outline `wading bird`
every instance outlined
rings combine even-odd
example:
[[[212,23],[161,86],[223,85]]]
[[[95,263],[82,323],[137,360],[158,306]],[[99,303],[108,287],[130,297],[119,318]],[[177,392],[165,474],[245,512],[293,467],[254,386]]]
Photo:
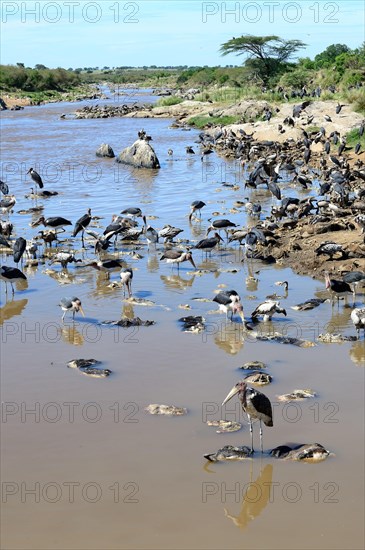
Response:
[[[100,260],[98,261],[94,261],[86,265],[85,267],[88,266],[92,267],[97,270],[106,273],[107,278],[109,279],[110,277],[110,273],[117,270],[118,269],[123,267],[123,261],[121,260],[106,260],[104,261]]]
[[[335,295],[337,297],[338,303],[341,296],[345,296],[348,294],[352,294],[352,290],[348,283],[330,278],[328,270],[325,273],[325,281],[326,289],[330,292],[331,296],[331,301],[333,301],[333,296]]]
[[[342,280],[346,283],[353,286],[353,293],[354,299],[356,296],[356,291],[357,285],[361,283],[365,285],[365,273],[360,271],[352,271],[354,272],[349,272],[343,275]]]
[[[80,259],[76,259],[74,255],[74,254],[67,252],[60,252],[56,254],[55,254],[51,260],[49,265],[53,265],[55,263],[60,263],[63,269],[67,269],[67,265],[70,263],[75,263],[82,262],[82,260]]]
[[[80,311],[83,316],[85,316],[82,308],[81,301],[80,299],[76,297],[71,297],[73,298],[62,298],[60,301],[59,305],[64,312],[62,318],[62,323],[68,310],[72,312],[72,317],[74,320],[75,314],[75,313]]]
[[[0,181],[0,192],[5,195],[8,195],[9,192],[9,188],[7,184],[1,180]]]
[[[72,237],[76,237],[79,232],[81,231],[81,235],[82,245],[84,248],[84,232],[86,228],[90,223],[91,219],[91,209],[89,208],[86,214],[85,214],[80,218],[76,221],[73,232]]]
[[[191,252],[187,251],[187,252],[176,250],[168,250],[161,256],[160,260],[166,260],[166,263],[177,264],[178,269],[179,271],[179,264],[185,261],[189,261],[193,266],[196,270],[196,266],[193,259]]]
[[[136,207],[129,207],[120,212],[122,213],[121,214],[132,217],[134,219],[137,217],[143,217],[142,211],[140,208]]]
[[[14,195],[7,195],[9,196],[5,196],[0,202],[0,207],[3,211],[4,213],[9,214],[13,207],[16,203],[16,199]]]
[[[189,220],[190,222],[192,218],[196,211],[200,212],[199,213],[199,217],[201,220],[201,209],[207,204],[202,201],[198,200],[192,202],[190,208]]]
[[[30,168],[27,173],[28,174],[30,174],[31,179],[38,185],[41,190],[44,186],[41,176],[32,168]]]
[[[247,415],[250,427],[251,439],[251,452],[254,453],[253,442],[253,431],[252,420],[260,420],[260,438],[261,452],[263,452],[262,427],[262,420],[266,426],[273,427],[273,419],[271,402],[267,396],[260,392],[252,388],[248,387],[244,381],[239,381],[232,389],[224,400],[222,406],[226,404],[233,397],[238,394],[241,404],[243,410]]]
[[[360,330],[363,329],[364,331],[364,336],[365,334],[365,307],[361,307],[363,308],[356,308],[352,310],[351,314],[351,318],[354,325],[356,329],[358,337],[359,340],[360,336]]]
[[[26,240],[22,237],[18,237],[15,242],[13,248],[13,255],[14,261],[17,265],[18,264],[22,257],[26,249],[27,244]]]
[[[13,283],[24,280],[27,280],[27,277],[17,268],[10,267],[6,266],[0,266],[0,279],[4,281],[6,284],[6,295],[7,293],[7,283],[10,283],[11,285],[12,290],[12,294],[14,294],[14,290]]]
[[[72,225],[72,222],[60,216],[45,218],[42,215],[37,221],[31,224],[31,227],[36,227],[41,224],[42,224],[46,227],[50,227],[52,229],[56,232],[59,230],[65,231],[64,226]]]
[[[216,221],[215,219],[207,229],[206,236],[208,236],[209,232],[213,230],[218,231],[222,230],[223,228],[226,233],[228,239],[228,236],[227,229],[231,227],[236,227],[236,224],[226,219],[217,219]]]
[[[201,250],[206,252],[206,257],[209,251],[209,253],[220,243],[218,242],[223,241],[223,240],[217,232],[216,232],[213,237],[200,240],[195,246],[196,249],[201,249]]]
[[[121,283],[123,287],[124,297],[125,295],[125,287],[127,288],[128,292],[128,296],[130,297],[132,296],[131,285],[133,277],[133,272],[131,268],[125,268],[121,270],[120,275]]]
[[[228,320],[228,311],[231,311],[231,315],[230,319],[233,320],[233,315],[237,313],[241,318],[244,324],[244,317],[243,308],[240,297],[235,290],[229,290],[220,292],[213,298],[213,302],[219,303],[219,310],[224,311],[226,315],[226,319]]]
[[[287,313],[285,309],[280,307],[280,302],[272,300],[268,300],[258,305],[251,315],[253,321],[256,321],[258,316],[263,315],[263,322],[271,321],[272,317],[275,313],[283,313],[286,317]]]

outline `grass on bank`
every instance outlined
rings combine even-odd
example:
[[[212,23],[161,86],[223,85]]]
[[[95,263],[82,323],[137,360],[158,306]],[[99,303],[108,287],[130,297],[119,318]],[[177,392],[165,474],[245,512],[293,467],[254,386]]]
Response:
[[[354,129],[347,133],[346,136],[346,145],[350,147],[355,147],[359,142],[361,145],[361,150],[365,150],[365,132],[360,138],[359,132],[359,128],[354,128]]]
[[[171,106],[179,104],[183,102],[183,100],[181,97],[175,96],[166,96],[168,97],[163,97],[158,100],[156,104],[156,106],[160,107]]]
[[[187,122],[191,125],[199,129],[203,129],[210,126],[215,125],[221,125],[225,126],[227,125],[236,124],[242,122],[242,117],[236,116],[215,116],[197,115],[189,118]]]

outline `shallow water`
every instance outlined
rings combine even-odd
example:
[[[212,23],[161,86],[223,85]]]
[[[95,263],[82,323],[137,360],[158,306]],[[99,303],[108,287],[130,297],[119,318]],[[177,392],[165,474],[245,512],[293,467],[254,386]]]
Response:
[[[122,290],[108,288],[103,274],[72,264],[66,276],[58,277],[61,267],[44,265],[25,270],[29,286],[7,297],[1,284],[2,497],[2,545],[9,549],[42,549],[251,548],[363,548],[364,365],[365,340],[304,348],[254,340],[239,323],[227,324],[214,305],[193,298],[212,298],[221,285],[236,289],[242,296],[246,318],[269,293],[285,294],[275,281],[289,280],[289,293],[279,301],[289,314],[257,328],[315,341],[319,333],[330,331],[354,335],[349,308],[327,302],[312,311],[298,312],[289,307],[312,297],[326,297],[323,281],[297,276],[283,266],[265,266],[259,262],[245,263],[238,245],[214,254],[207,262],[199,251],[192,251],[196,265],[211,272],[198,275],[189,263],[177,271],[159,260],[164,245],[149,251],[146,245],[138,248],[141,260],[122,255],[134,269],[133,296],[153,301],[154,306],[133,305],[124,300]],[[203,162],[185,155],[185,145],[194,145],[198,132],[170,129],[171,120],[111,119],[87,120],[59,119],[60,114],[73,112],[80,104],[51,104],[2,114],[2,176],[18,199],[11,219],[18,235],[32,237],[39,230],[28,225],[38,217],[16,212],[35,206],[35,201],[24,197],[32,186],[26,172],[31,165],[42,174],[46,189],[59,191],[59,196],[38,200],[46,216],[62,215],[74,222],[89,208],[102,219],[93,224],[104,228],[113,215],[130,206],[140,206],[157,230],[168,222],[185,230],[178,237],[195,241],[203,238],[213,211],[241,226],[252,222],[241,208],[239,213],[229,212],[236,200],[260,200],[266,213],[273,202],[269,192],[244,190],[240,166],[212,155]],[[250,444],[250,434],[237,398],[221,408],[220,403],[243,374],[239,367],[252,359],[266,362],[274,383],[261,389],[274,405],[274,428],[264,428],[264,449],[287,443],[319,442],[334,454],[324,462],[316,464],[290,463],[256,453],[253,461],[207,464],[202,456],[227,444]],[[95,152],[102,141],[111,144],[116,154],[133,142],[142,126],[150,134],[162,168],[158,171],[133,170],[107,159],[96,159]],[[93,379],[65,366],[72,358],[99,358],[113,373],[108,379]],[[61,323],[60,297],[76,295],[81,299],[87,317]],[[175,418],[149,416],[143,409],[152,402],[186,407],[189,415]],[[155,326],[123,329],[98,324],[104,320],[119,320],[122,314],[156,321]],[[178,319],[189,314],[205,316],[207,328],[203,334],[182,333]],[[221,417],[245,422],[241,432],[218,434],[204,422]],[[290,404],[279,403],[276,396],[300,388],[312,388],[317,394],[316,398]],[[188,223],[189,204],[197,198],[206,202],[201,222]],[[74,241],[78,258],[93,259],[92,241],[83,252],[79,238]],[[283,182],[284,196],[306,195]],[[259,449],[258,425],[254,425],[255,449]],[[257,285],[245,280],[250,273],[258,279]],[[125,245],[120,248],[125,254],[135,249]],[[13,266],[11,256],[1,262]],[[364,294],[357,295],[357,303],[363,303]],[[174,151],[172,159],[166,154],[169,147]],[[238,184],[238,190],[221,184]],[[189,311],[178,306],[189,303]]]

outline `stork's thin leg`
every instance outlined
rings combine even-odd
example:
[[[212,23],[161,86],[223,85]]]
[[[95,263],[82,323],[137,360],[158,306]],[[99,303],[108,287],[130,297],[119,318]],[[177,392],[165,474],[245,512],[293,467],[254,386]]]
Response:
[[[10,285],[11,283],[12,292],[13,296],[14,294],[15,293],[13,284],[11,281]]]
[[[260,441],[261,449],[261,453],[263,453],[263,443],[262,434],[263,436],[262,431],[262,422],[260,418]]]
[[[249,423],[250,427],[251,441],[251,453],[255,452],[254,451],[253,444],[253,428],[251,419],[249,415],[248,416]]]
[[[65,310],[62,316],[62,322],[64,322],[64,320],[67,310]]]

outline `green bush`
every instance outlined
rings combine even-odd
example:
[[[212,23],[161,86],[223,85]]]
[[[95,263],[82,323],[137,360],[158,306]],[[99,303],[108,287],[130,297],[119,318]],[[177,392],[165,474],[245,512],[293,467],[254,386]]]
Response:
[[[239,123],[242,117],[236,116],[214,116],[198,115],[188,119],[188,123],[193,126],[199,129],[202,129],[208,126],[213,125],[217,125],[221,124],[223,126]]]
[[[346,134],[346,145],[351,147],[355,147],[357,143],[361,144],[362,151],[363,150],[365,149],[365,134],[363,134],[360,138],[359,132],[359,128],[355,128]]]
[[[180,97],[176,96],[166,96],[168,97],[164,97],[160,98],[156,104],[158,106],[171,106],[179,104],[184,100]]]

